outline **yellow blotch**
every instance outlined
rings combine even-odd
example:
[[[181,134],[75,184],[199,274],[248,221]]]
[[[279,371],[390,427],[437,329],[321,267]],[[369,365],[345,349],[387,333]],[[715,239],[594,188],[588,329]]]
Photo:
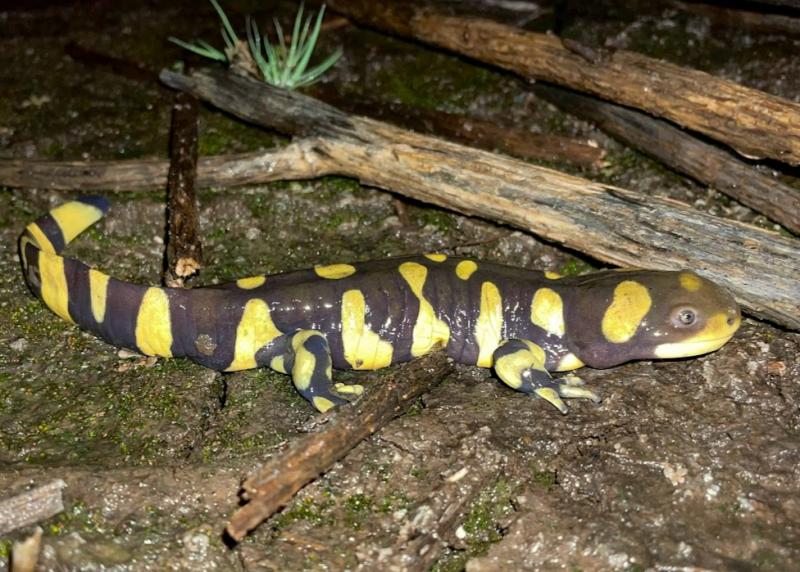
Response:
[[[298,332],[293,336],[291,341],[295,356],[294,362],[291,373],[293,382],[296,388],[301,391],[307,390],[310,386],[314,371],[316,367],[316,358],[314,354],[305,349],[304,344],[309,338],[320,334],[312,330],[308,330]]]
[[[446,260],[447,259],[447,255],[439,253],[431,253],[423,255],[426,256],[424,257],[430,260],[435,262],[440,263]]]
[[[635,334],[642,320],[648,312],[652,304],[648,289],[638,282],[631,280],[625,280],[615,287],[612,302],[604,314],[601,325],[603,334],[607,340],[613,343],[624,343],[631,339]]]
[[[171,357],[172,336],[169,306],[169,299],[165,290],[157,287],[149,287],[146,292],[141,303],[137,316],[135,334],[137,347],[144,354],[165,357]]]
[[[560,337],[564,335],[565,330],[565,326],[563,314],[563,302],[561,296],[553,290],[549,288],[540,288],[534,294],[531,305],[531,322],[540,327],[550,334]]]
[[[103,216],[103,212],[96,207],[79,201],[71,201],[63,204],[51,210],[50,214],[56,222],[61,230],[66,244],[68,243],[87,228],[99,220]]]
[[[423,295],[423,289],[427,275],[427,268],[419,263],[407,262],[400,265],[399,272],[419,301],[419,312],[414,326],[411,353],[415,357],[423,355],[434,349],[443,347],[448,343],[450,335],[449,326],[437,317],[431,304]]]
[[[495,284],[487,281],[482,284],[480,309],[474,332],[479,350],[479,355],[476,365],[483,367],[492,367],[493,354],[500,342],[503,323],[502,301],[500,293]]]
[[[687,272],[683,272],[679,274],[679,280],[681,287],[687,291],[692,292],[699,290],[702,285],[701,279],[696,275],[692,273]]]
[[[38,264],[40,272],[41,284],[41,296],[43,301],[51,310],[64,319],[72,322],[73,320],[68,311],[68,302],[69,298],[68,287],[64,270],[64,258],[50,252],[41,251],[38,258]]]
[[[255,276],[243,278],[236,280],[236,283],[239,288],[246,289],[253,289],[258,287],[264,284],[266,280],[266,276],[260,275],[262,276]]]
[[[354,266],[347,264],[333,264],[331,265],[321,265],[315,266],[314,270],[319,277],[330,279],[339,279],[347,277],[357,272]]]
[[[237,327],[234,352],[234,357],[226,371],[236,371],[255,368],[257,364],[255,355],[263,347],[282,334],[275,325],[272,319],[266,302],[260,299],[255,298],[249,300],[246,304],[241,318]]]
[[[458,263],[456,267],[456,274],[460,279],[464,280],[468,280],[473,273],[477,270],[478,266],[474,261],[469,260],[465,260]]]
[[[94,269],[89,269],[89,276],[90,296],[92,312],[96,323],[102,323],[104,319],[106,308],[107,292],[109,280],[109,276],[102,273]]]
[[[342,324],[342,339],[344,356],[353,369],[362,370],[372,370],[382,368],[391,364],[393,349],[391,343],[380,339],[379,335],[371,330],[365,323],[366,313],[366,305],[364,296],[361,291],[354,289],[345,292],[342,298],[341,318]]]
[[[586,365],[572,353],[569,353],[563,356],[555,368],[556,372],[571,371],[577,369]]]
[[[550,271],[546,271],[545,270],[544,275],[547,279],[556,280],[562,278],[562,275],[556,272]]]
[[[55,249],[47,236],[36,223],[31,223],[26,228],[27,232],[31,234],[40,250],[50,253],[55,253]]]

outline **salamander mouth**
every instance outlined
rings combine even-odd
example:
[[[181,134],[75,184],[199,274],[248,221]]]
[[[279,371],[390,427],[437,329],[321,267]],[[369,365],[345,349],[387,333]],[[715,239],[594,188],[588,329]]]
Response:
[[[662,344],[655,346],[654,355],[659,358],[678,358],[695,356],[705,354],[717,350],[730,340],[734,336],[735,330],[728,335],[700,340],[695,340]]]
[[[729,341],[738,329],[741,323],[741,316],[737,309],[735,312],[729,310],[718,312],[709,318],[704,328],[694,335],[678,341],[656,345],[653,353],[655,358],[677,358],[695,356],[711,352],[716,350]]]

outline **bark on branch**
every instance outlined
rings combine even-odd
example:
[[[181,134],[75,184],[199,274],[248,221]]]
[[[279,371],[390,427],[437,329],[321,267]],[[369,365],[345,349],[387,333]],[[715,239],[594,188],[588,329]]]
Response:
[[[56,161],[13,159],[0,161],[0,185],[17,188],[34,188],[58,190],[80,190],[87,192],[107,190],[120,191],[141,191],[156,188],[162,188],[166,185],[169,161],[156,159],[111,161]],[[201,188],[216,186],[231,186],[263,183],[277,180],[311,178],[318,175],[313,164],[309,163],[305,145],[300,141],[279,149],[246,153],[205,157],[198,160],[196,185]]]
[[[308,159],[320,174],[339,174],[358,178],[361,182],[461,212],[498,221],[529,231],[614,264],[664,269],[691,268],[731,290],[751,314],[800,330],[800,242],[761,229],[701,213],[677,201],[652,197],[582,179],[506,157],[418,134],[369,119],[350,116],[302,94],[275,89],[253,80],[222,73],[204,72],[188,76],[164,70],[160,78],[171,87],[187,91],[245,120],[292,134],[321,136],[310,144]]]
[[[455,52],[517,73],[525,77],[545,80],[643,110],[725,143],[743,155],[752,158],[770,157],[795,165],[800,164],[800,104],[702,72],[623,50],[616,51],[608,58],[590,61],[573,49],[566,47],[560,38],[548,34],[534,33],[483,19],[446,16],[396,0],[377,3],[369,0],[331,0],[329,4],[332,8],[364,25],[446,48]]]

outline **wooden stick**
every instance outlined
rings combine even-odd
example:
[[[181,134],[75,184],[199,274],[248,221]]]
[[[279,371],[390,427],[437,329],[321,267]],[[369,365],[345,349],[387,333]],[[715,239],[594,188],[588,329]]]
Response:
[[[156,159],[111,161],[53,161],[13,159],[0,161],[0,185],[26,189],[40,188],[56,190],[79,190],[90,192],[106,190],[121,191],[142,191],[166,186],[169,161]],[[200,189],[215,186],[232,186],[262,183],[284,179],[312,178],[318,175],[314,164],[310,163],[306,144],[300,143],[273,150],[199,158],[196,184]]]
[[[166,264],[164,282],[167,287],[182,287],[187,279],[196,274],[202,266],[202,248],[199,232],[199,216],[195,186],[197,163],[198,135],[198,113],[199,103],[194,96],[182,92],[176,95],[173,107],[170,146],[171,159],[167,180],[168,202],[168,214],[166,248],[165,252]]]
[[[567,112],[589,120],[614,136],[654,157],[678,171],[683,173],[732,197],[795,232],[800,234],[800,190],[784,184],[774,178],[765,175],[719,148],[696,138],[669,123],[636,111],[563,89],[538,83],[534,88],[534,92]]]
[[[534,33],[478,18],[449,17],[397,0],[378,2],[370,0],[330,0],[331,7],[365,25],[446,48],[463,55],[504,68],[528,78],[540,79],[594,94],[611,101],[641,109],[723,142],[749,158],[771,157],[794,165],[800,164],[800,104],[705,73],[623,50],[596,61],[589,61],[577,49],[565,47],[560,38],[549,34]]]
[[[566,163],[585,168],[597,168],[605,155],[604,150],[573,138],[551,134],[536,134],[513,126],[459,114],[424,109],[388,102],[362,95],[355,97],[344,96],[328,86],[318,85],[310,90],[311,95],[347,112],[383,120],[395,125],[423,133],[444,137],[487,150],[498,150],[520,158],[541,161]]]
[[[408,363],[382,376],[379,384],[369,388],[365,396],[355,404],[339,408],[332,420],[320,430],[292,442],[288,450],[274,457],[243,483],[243,496],[251,502],[235,512],[227,527],[228,534],[236,541],[241,540],[247,533],[288,503],[297,491],[327,470],[361,441],[407,410],[417,397],[431,389],[455,370],[452,363],[442,352]]]
[[[585,180],[504,156],[413,133],[374,120],[350,116],[302,94],[276,89],[248,78],[211,72],[184,75],[165,70],[160,76],[169,86],[187,91],[243,119],[288,133],[320,136],[308,141],[310,158],[319,173],[340,174],[359,178],[362,182],[467,214],[495,220],[532,232],[613,264],[663,269],[691,268],[731,290],[750,313],[792,328],[800,329],[800,242],[748,225],[702,213],[674,200],[642,196],[634,192]]]
[[[57,479],[13,497],[0,501],[0,535],[4,534],[49,518],[64,510],[62,491],[66,484],[63,480]]]

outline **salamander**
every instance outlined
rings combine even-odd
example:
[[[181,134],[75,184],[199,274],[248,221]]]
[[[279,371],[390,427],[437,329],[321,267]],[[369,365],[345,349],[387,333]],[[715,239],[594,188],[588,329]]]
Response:
[[[322,413],[362,391],[361,386],[332,383],[332,369],[374,370],[442,349],[457,362],[493,369],[499,379],[515,390],[545,399],[562,412],[568,411],[563,398],[585,398],[598,402],[600,398],[572,373],[555,379],[550,374],[584,367],[607,368],[632,360],[687,357],[714,351],[727,342],[738,329],[742,317],[734,298],[724,289],[691,271],[609,270],[568,277],[440,254],[362,262],[320,265],[304,270],[242,278],[230,284],[184,289],[142,285],[121,281],[60,254],[70,241],[105,215],[110,205],[103,197],[83,197],[59,206],[26,227],[18,242],[24,275],[30,290],[57,315],[97,335],[108,343],[152,356],[188,358],[214,370],[229,372],[265,366],[290,375],[298,392]]]

